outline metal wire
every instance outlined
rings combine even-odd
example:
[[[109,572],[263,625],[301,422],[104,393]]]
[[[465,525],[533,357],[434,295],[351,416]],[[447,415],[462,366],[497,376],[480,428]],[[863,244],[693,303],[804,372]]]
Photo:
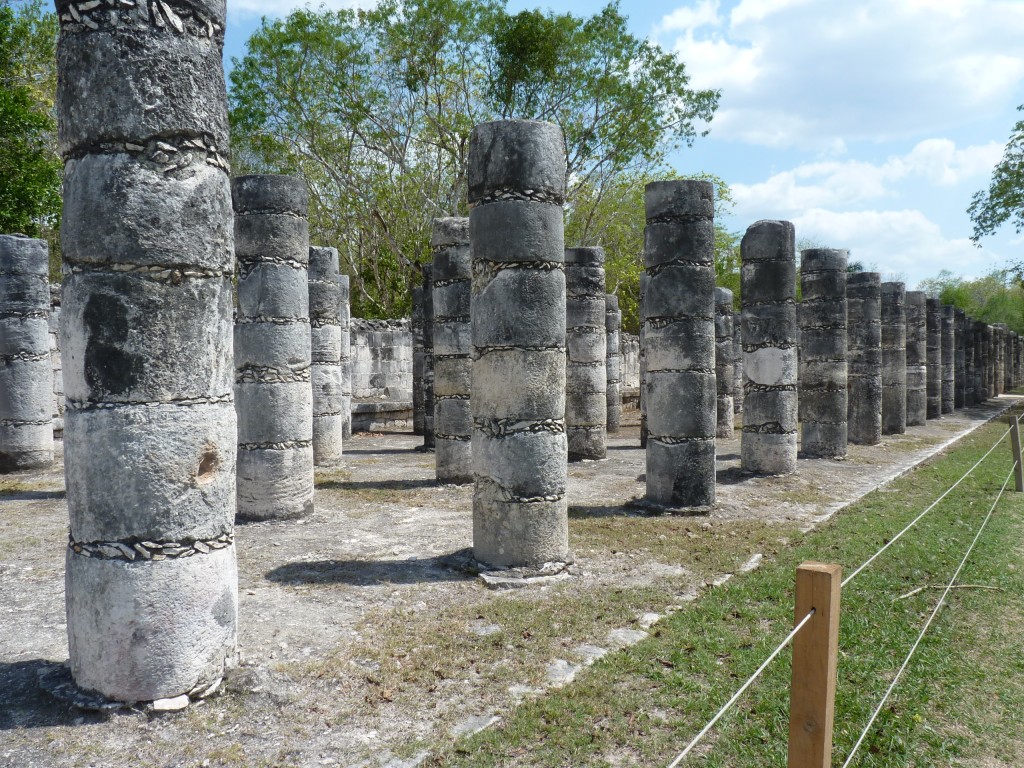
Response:
[[[1006,488],[1020,458],[1018,457],[1006,478],[990,509],[972,542],[909,652],[907,656],[872,715],[853,748],[842,768],[848,768],[888,699],[895,688],[901,676],[909,664],[920,643],[945,601],[961,572],[993,513]]]
[[[1011,429],[1009,428],[985,454],[959,479],[902,530],[842,581],[841,585],[843,588],[872,563],[876,559],[915,525],[973,472],[995,449],[1010,433]]]
[[[800,621],[773,652],[736,692],[730,699],[672,762],[667,768],[676,768],[680,763],[718,721],[736,702],[739,698],[791,641],[816,612],[814,608]]]

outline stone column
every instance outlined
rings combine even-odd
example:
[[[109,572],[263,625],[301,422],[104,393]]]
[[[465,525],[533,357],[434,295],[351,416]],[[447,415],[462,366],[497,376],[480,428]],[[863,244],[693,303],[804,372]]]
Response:
[[[734,437],[734,407],[733,403],[734,381],[733,337],[734,319],[733,294],[728,288],[715,287],[715,363],[717,402],[717,417],[716,438],[730,439]]]
[[[412,304],[411,317],[411,329],[413,340],[413,386],[412,390],[413,412],[413,433],[417,435],[423,435],[425,419],[424,400],[424,341],[423,337],[424,301],[424,286],[417,286],[412,288],[411,295]]]
[[[232,185],[235,213],[235,250],[239,266],[238,303],[235,326],[236,408],[238,419],[238,519],[259,520],[305,517],[313,512],[313,422],[311,372],[311,338],[308,285],[308,194],[304,181],[293,176],[256,175],[233,178]]]
[[[966,376],[966,354],[964,336],[965,314],[964,310],[954,308],[954,408],[963,408],[966,403],[966,391],[967,387]]]
[[[942,378],[941,391],[941,414],[953,413],[954,409],[955,365],[955,346],[954,307],[950,305],[941,305],[941,314]]]
[[[906,292],[904,282],[883,282],[881,286],[881,320],[882,410],[882,434],[902,434],[906,432],[907,420],[907,357]]]
[[[313,246],[309,248],[309,314],[311,330],[311,369],[313,427],[312,447],[315,466],[335,466],[341,463],[343,451],[343,414],[341,356],[341,338],[339,308],[338,253],[336,248]]]
[[[17,235],[0,235],[0,473],[44,467],[52,463],[54,455],[54,371],[50,348],[49,319],[50,315],[49,264],[48,247],[45,241]]]
[[[964,379],[965,383],[964,400],[965,408],[977,404],[977,396],[975,380],[976,375],[974,361],[975,346],[974,339],[974,319],[965,315],[962,325],[964,352]]]
[[[744,414],[741,441],[741,468],[749,472],[775,474],[792,472],[796,469],[798,407],[797,384],[798,374],[797,345],[795,233],[790,221],[758,221],[748,228],[741,242],[742,339],[744,371]]]
[[[685,180],[648,183],[645,193],[646,219],[644,261],[647,282],[645,298],[646,387],[648,438],[646,453],[646,503],[663,509],[711,507],[715,499],[715,450],[716,412],[713,232],[713,186],[710,182]]]
[[[576,247],[565,250],[566,309],[567,313],[566,424],[569,461],[606,459],[607,387],[605,312],[605,293],[604,250],[596,247]]]
[[[993,356],[995,361],[994,384],[994,388],[996,396],[1002,395],[1005,391],[1005,373],[1006,367],[1005,340],[1007,325],[999,323],[994,325],[995,332],[993,341],[994,347],[994,351]]]
[[[744,378],[743,369],[742,338],[742,322],[737,322],[734,315],[733,332],[733,400],[734,416],[742,413],[744,396],[743,387]]]
[[[848,437],[850,444],[875,445],[881,441],[882,416],[881,409],[882,383],[881,360],[881,285],[880,274],[871,272],[850,273],[847,278],[848,323]]]
[[[606,359],[607,373],[606,412],[607,432],[611,434],[619,433],[621,422],[622,400],[621,391],[622,387],[620,342],[621,322],[621,312],[618,307],[618,300],[616,294],[605,294],[606,304],[605,325],[606,333]]]
[[[994,325],[987,324],[984,330],[984,338],[983,343],[986,360],[986,370],[985,374],[986,382],[986,393],[988,398],[995,398],[998,394],[996,384],[997,356],[996,355],[996,338],[997,330]]]
[[[639,340],[639,399],[640,421],[640,447],[646,450],[648,438],[647,409],[647,363],[645,329],[646,321],[645,308],[646,292],[649,281],[649,276],[645,272],[640,275],[639,285],[640,291],[639,313],[640,325],[638,336]]]
[[[434,357],[434,310],[433,271],[429,264],[423,267],[423,362],[422,385],[424,417],[423,435],[424,439],[420,450],[430,452],[435,450],[435,399],[434,380],[435,376]]]
[[[804,456],[811,458],[841,458],[847,455],[847,381],[848,375],[847,352],[847,273],[848,251],[835,249],[807,249],[802,251],[800,272],[802,295],[800,318],[802,347],[800,361],[802,432],[801,448]]]
[[[943,376],[942,343],[942,317],[941,304],[938,299],[928,298],[926,302],[927,346],[927,418],[932,419],[940,418],[942,414],[942,380]]]
[[[1014,387],[1014,361],[1015,333],[1007,328],[1004,330],[1005,346],[1004,390],[1004,392],[1010,392]]]
[[[49,321],[49,339],[53,384],[53,434],[55,438],[63,436],[64,424],[65,396],[64,391],[61,352],[59,342],[59,324],[61,309],[59,302],[59,286],[51,286],[51,305]]]
[[[471,306],[471,288],[472,266],[469,238],[468,218],[453,218],[434,219],[431,241],[433,285],[434,331],[433,335],[436,479],[439,483],[460,484],[473,482],[471,445],[472,419],[470,404],[470,388],[472,373]]]
[[[907,426],[920,426],[925,424],[927,417],[927,381],[928,375],[927,348],[926,293],[919,291],[906,291],[906,314],[907,410]]]
[[[341,393],[343,428],[343,439],[349,439],[352,434],[352,409],[353,387],[351,343],[350,277],[341,273],[338,277],[339,290],[338,295],[339,303],[338,312],[340,337],[339,342],[339,365],[341,373]]]
[[[61,336],[67,408],[65,415],[65,474],[70,525],[65,577],[70,669],[78,686],[114,700],[141,702],[185,695],[202,696],[216,687],[236,648],[237,584],[234,547],[236,418],[233,404],[232,313],[233,244],[226,99],[222,60],[224,6],[176,6],[71,4],[61,1],[57,62],[58,146],[65,162],[62,228],[63,284]]]
[[[546,122],[509,120],[477,125],[471,136],[468,162],[469,222],[473,264],[472,300],[473,388],[471,403],[473,419],[472,453],[475,484],[473,503],[474,558],[495,566],[537,566],[547,562],[568,562],[567,445],[565,430],[566,303],[564,265],[563,205],[565,192],[565,158],[561,130]]]
[[[974,334],[975,356],[975,381],[976,403],[982,403],[988,399],[987,382],[986,376],[988,361],[985,346],[985,341],[987,324],[982,321],[975,321],[973,330]]]

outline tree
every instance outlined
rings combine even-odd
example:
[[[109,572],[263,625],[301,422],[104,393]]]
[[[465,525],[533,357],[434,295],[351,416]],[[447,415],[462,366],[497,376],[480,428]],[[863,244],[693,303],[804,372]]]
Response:
[[[599,223],[591,214],[621,179],[657,168],[668,150],[695,139],[700,121],[710,121],[717,106],[718,92],[690,90],[684,66],[674,56],[631,36],[614,2],[592,18],[532,11],[509,16],[501,0],[386,0],[370,11],[296,11],[284,20],[264,21],[231,73],[230,99],[235,171],[301,173],[311,190],[311,234],[318,242],[338,247],[345,269],[353,277],[353,310],[365,316],[391,316],[409,311],[409,287],[419,279],[417,266],[429,260],[429,234],[433,217],[466,214],[466,167],[470,132],[475,124],[505,116],[556,121],[565,133],[569,206],[584,240]]]
[[[976,192],[967,211],[973,222],[972,241],[977,245],[982,237],[991,235],[1005,223],[1012,222],[1017,233],[1024,231],[1024,119],[1015,124],[1001,160],[994,168],[988,189]],[[1020,105],[1018,111],[1024,110],[1024,105]]]
[[[56,84],[54,63],[57,26],[55,13],[43,13],[41,0],[20,4],[16,10],[10,0],[4,0],[0,7],[0,232],[18,232],[35,237],[46,236],[53,241],[58,224],[61,204],[60,187],[62,164],[55,150],[55,122],[52,112]]]
[[[1024,285],[1011,269],[993,270],[982,278],[971,280],[956,276],[950,270],[943,270],[935,277],[921,281],[918,288],[933,298],[938,298],[944,304],[949,304],[962,309],[971,317],[991,324],[1003,323],[1018,333],[1024,333]]]

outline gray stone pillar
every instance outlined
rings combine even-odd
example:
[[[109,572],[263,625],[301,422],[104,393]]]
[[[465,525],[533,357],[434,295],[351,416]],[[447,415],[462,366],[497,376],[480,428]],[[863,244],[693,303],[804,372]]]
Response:
[[[727,288],[715,287],[715,363],[717,402],[717,415],[716,438],[730,439],[734,437],[734,407],[733,403],[734,381],[733,337],[734,321],[733,292]]]
[[[962,336],[964,351],[964,407],[970,407],[977,404],[974,358],[975,347],[974,340],[974,322],[972,317],[964,315],[962,326]]]
[[[46,467],[52,463],[54,455],[54,371],[51,357],[49,328],[50,304],[48,247],[45,241],[16,235],[0,235],[0,472]]]
[[[985,345],[987,324],[982,321],[974,321],[975,365],[975,380],[976,402],[981,403],[987,400],[989,396],[987,388],[987,374],[988,358]]]
[[[509,120],[477,125],[470,138],[468,180],[473,276],[472,290],[473,392],[471,402],[473,421],[472,449],[475,484],[473,503],[474,555],[477,560],[497,566],[528,566],[568,561],[567,442],[565,431],[566,302],[564,268],[563,206],[565,191],[565,159],[562,133],[557,126],[542,122]]]
[[[59,323],[61,311],[59,300],[59,286],[51,286],[51,305],[49,321],[49,337],[53,382],[53,434],[55,438],[63,436],[65,401],[61,352],[59,342]]]
[[[201,696],[216,686],[235,651],[237,588],[234,545],[236,420],[233,402],[232,322],[233,232],[227,158],[228,126],[222,59],[224,5],[193,5],[183,19],[168,5],[71,5],[61,1],[58,53],[58,147],[65,160],[62,230],[63,282],[61,337],[67,407],[65,415],[65,472],[70,528],[65,577],[70,669],[78,686],[111,699],[140,702],[184,695]]]
[[[435,398],[434,381],[435,375],[434,352],[434,306],[433,273],[431,265],[424,265],[423,270],[423,362],[422,385],[424,418],[423,435],[424,439],[420,450],[430,452],[435,450]]]
[[[994,351],[993,355],[995,363],[994,380],[994,390],[996,396],[1002,395],[1005,391],[1005,371],[1006,367],[1005,340],[1007,325],[1000,323],[994,325],[994,337],[993,339]]]
[[[423,332],[424,310],[424,286],[412,287],[411,296],[412,301],[411,322],[411,329],[413,340],[413,386],[412,391],[413,413],[413,433],[417,435],[423,435],[425,420],[424,397],[424,361],[425,357]]]
[[[235,214],[235,251],[239,265],[238,302],[235,327],[236,407],[238,418],[238,468],[237,487],[238,519],[255,521],[309,516],[313,510],[313,422],[311,372],[311,337],[308,283],[308,194],[304,181],[292,176],[253,175],[233,178],[232,186]]]
[[[881,283],[879,274],[872,272],[850,273],[847,278],[848,324],[848,440],[852,444],[875,445],[881,441],[882,416],[881,325]]]
[[[353,387],[351,342],[350,277],[341,273],[338,277],[339,290],[338,294],[339,302],[338,312],[340,337],[339,342],[339,363],[341,374],[342,388],[341,392],[343,427],[343,439],[349,439],[352,434],[352,407]]]
[[[742,322],[737,322],[734,315],[733,332],[733,398],[734,416],[742,413],[744,397],[743,385],[744,381],[742,343]]]
[[[955,367],[955,346],[954,307],[950,305],[941,305],[941,320],[942,372],[941,397],[941,414],[953,413],[954,409]]]
[[[986,363],[985,368],[985,389],[987,398],[992,398],[997,396],[996,385],[996,372],[997,364],[995,350],[995,346],[996,328],[992,325],[986,324],[983,334],[983,343],[984,355]]]
[[[927,381],[928,375],[927,348],[926,293],[919,291],[907,291],[906,296],[906,311],[907,411],[906,426],[920,426],[925,424],[927,417]]]
[[[640,316],[639,341],[639,399],[640,421],[640,447],[646,450],[648,438],[647,409],[647,362],[645,328],[646,324],[645,303],[647,286],[650,280],[645,271],[640,276],[639,286],[640,292],[639,312]]]
[[[906,295],[905,284],[901,282],[883,282],[881,286],[881,323],[882,407],[882,434],[902,434],[906,432],[907,420],[907,356]]]
[[[340,287],[339,283],[338,254],[336,248],[313,246],[309,248],[309,314],[311,330],[311,369],[313,426],[312,439],[313,458],[316,466],[335,466],[341,463],[343,451],[343,414],[344,408],[341,363],[341,335],[339,311]]]
[[[606,339],[607,393],[606,391],[607,406],[606,410],[607,432],[611,434],[618,433],[621,425],[622,395],[621,354],[620,350],[621,336],[621,312],[618,307],[618,300],[616,294],[606,294],[606,310],[605,319]]]
[[[432,257],[434,326],[433,341],[435,418],[434,416],[436,478],[439,483],[460,484],[473,482],[471,445],[472,429],[472,415],[470,405],[470,389],[472,373],[471,306],[472,263],[470,250],[468,218],[453,218],[434,219],[431,241]]]
[[[565,255],[567,354],[566,381],[566,427],[569,461],[606,459],[607,390],[604,250],[596,247],[566,248]]]
[[[715,450],[716,412],[713,229],[713,186],[710,182],[686,180],[648,183],[645,192],[646,219],[644,261],[647,282],[645,300],[646,387],[648,438],[646,450],[646,503],[661,508],[709,508],[715,501]]]
[[[938,299],[928,298],[926,302],[927,350],[927,419],[939,419],[942,414],[942,379],[943,375],[942,352],[942,317],[941,304]]]
[[[771,474],[789,473],[796,469],[798,408],[797,382],[798,378],[796,296],[795,237],[794,227],[789,221],[758,221],[748,228],[741,242],[742,339],[744,374],[744,414],[741,441],[741,468],[749,472]]]
[[[1004,355],[1005,359],[1004,374],[1004,392],[1008,392],[1012,390],[1014,386],[1013,380],[1014,364],[1014,348],[1015,344],[1014,340],[1015,334],[1008,327],[1004,329],[1005,350]]]
[[[954,408],[963,408],[966,403],[966,392],[967,388],[966,375],[966,355],[964,335],[965,313],[962,309],[954,309]]]
[[[810,458],[841,458],[847,455],[847,381],[848,375],[847,352],[847,273],[848,251],[833,249],[806,249],[801,252],[801,276],[802,299],[800,310],[801,337],[800,376],[801,383],[800,402],[802,439],[801,448],[803,455]]]

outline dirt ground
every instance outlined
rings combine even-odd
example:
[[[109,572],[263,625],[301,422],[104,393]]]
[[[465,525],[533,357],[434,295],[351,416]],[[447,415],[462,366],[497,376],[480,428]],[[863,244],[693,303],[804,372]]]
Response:
[[[456,566],[472,543],[471,488],[435,485],[432,455],[413,450],[423,440],[409,433],[357,434],[345,445],[345,467],[317,473],[316,512],[306,520],[240,526],[236,532],[239,563],[241,664],[225,682],[223,693],[180,712],[160,715],[136,710],[105,716],[68,709],[40,691],[38,675],[67,660],[63,597],[63,560],[68,524],[62,469],[0,476],[0,766],[310,766],[414,766],[428,748],[494,723],[525,697],[541,695],[546,687],[566,684],[590,660],[643,637],[646,627],[734,571],[756,566],[760,552],[714,574],[671,556],[670,536],[744,535],[746,523],[777,528],[779,546],[785,546],[787,531],[811,528],[846,505],[931,456],[1019,400],[1005,396],[866,447],[852,446],[846,461],[801,460],[796,474],[780,477],[748,477],[739,472],[739,439],[718,440],[718,504],[708,517],[651,519],[623,505],[643,495],[644,452],[639,448],[636,412],[628,412],[623,432],[610,438],[608,460],[570,465],[571,534],[580,574],[555,584],[496,591]],[[568,604],[590,604],[616,595],[600,621],[569,617],[563,622],[549,620]],[[601,522],[635,520],[636,531],[668,543],[637,543],[635,535],[617,545]]]

